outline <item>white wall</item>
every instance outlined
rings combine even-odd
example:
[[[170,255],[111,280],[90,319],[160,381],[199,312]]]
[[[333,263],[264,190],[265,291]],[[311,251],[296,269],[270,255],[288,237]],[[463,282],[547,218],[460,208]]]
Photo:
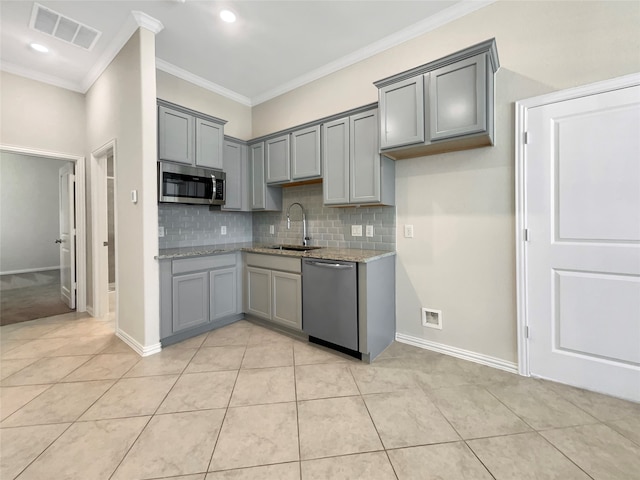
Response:
[[[514,108],[514,101],[548,92],[640,71],[640,2],[499,1],[474,13],[282,96],[254,107],[252,114],[254,136],[259,136],[377,100],[377,91],[371,82],[430,61],[492,37],[496,37],[501,66],[496,79],[496,146],[485,148],[400,161],[396,163],[397,233],[397,332],[513,362],[517,361],[515,280]],[[419,322],[421,306],[443,310],[443,331],[423,328]],[[414,224],[414,239],[402,238],[403,224]]]
[[[85,95],[0,71],[0,90],[1,94],[0,111],[0,144],[16,146],[52,152],[81,156],[85,155]]]
[[[251,130],[252,125],[251,118],[251,107],[246,106],[162,71],[157,70],[156,74],[158,98],[228,121],[224,128],[225,134],[244,140],[252,139]]]
[[[156,117],[155,48],[154,34],[146,29],[138,29],[86,94],[87,142],[87,155],[114,139],[116,143],[115,159],[116,177],[116,236],[118,311],[118,329],[143,348],[156,345],[159,340],[159,303],[157,262],[154,258],[158,250],[157,228],[158,216],[156,193],[157,130]],[[137,190],[139,200],[136,205],[131,202],[131,190]]]
[[[17,271],[34,271],[60,267],[59,246],[53,242],[59,237],[59,199],[58,170],[68,162],[9,153],[1,151],[0,156],[0,275]]]

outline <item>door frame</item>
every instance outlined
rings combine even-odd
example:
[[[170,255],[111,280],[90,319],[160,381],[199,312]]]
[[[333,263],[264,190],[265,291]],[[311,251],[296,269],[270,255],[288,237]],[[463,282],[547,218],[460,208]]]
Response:
[[[75,220],[76,240],[76,312],[82,312],[87,311],[86,297],[87,285],[87,276],[86,263],[87,259],[86,240],[86,199],[85,156],[79,156],[10,145],[0,144],[0,151],[5,152],[39,157],[45,159],[70,161],[74,162],[75,182],[75,204],[76,216]]]
[[[517,329],[518,359],[518,374],[525,376],[530,376],[530,367],[527,331],[528,327],[527,310],[527,272],[526,241],[525,232],[527,227],[526,194],[527,182],[525,165],[528,122],[528,110],[533,108],[583,97],[640,85],[640,72],[629,75],[542,95],[515,102],[515,184],[516,216],[515,221],[516,259]]]
[[[107,236],[108,230],[106,218],[107,207],[106,175],[107,177],[106,160],[109,154],[113,155],[114,171],[114,188],[117,181],[116,170],[117,166],[116,157],[116,140],[112,139],[91,153],[91,191],[92,219],[91,223],[92,235],[92,251],[94,252],[92,261],[93,273],[93,310],[92,314],[96,317],[102,317],[108,313],[109,300],[108,295],[108,249],[104,248],[102,243]],[[118,321],[117,309],[119,292],[118,287],[118,257],[117,240],[116,241],[115,250],[116,282],[116,327]],[[114,194],[114,208],[115,224],[117,228],[117,198]]]

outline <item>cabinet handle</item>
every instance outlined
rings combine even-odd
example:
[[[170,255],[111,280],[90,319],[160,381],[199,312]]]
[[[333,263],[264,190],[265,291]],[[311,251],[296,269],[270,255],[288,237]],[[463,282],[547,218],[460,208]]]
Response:
[[[355,266],[352,264],[329,263],[321,262],[306,262],[311,265],[318,266],[326,268],[347,269],[351,269]]]

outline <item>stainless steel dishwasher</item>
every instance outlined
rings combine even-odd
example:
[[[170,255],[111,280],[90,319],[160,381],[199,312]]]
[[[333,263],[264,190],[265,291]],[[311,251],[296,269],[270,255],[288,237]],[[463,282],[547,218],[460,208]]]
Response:
[[[313,259],[303,259],[302,270],[303,295],[302,299],[303,309],[303,331],[310,336],[310,341],[321,340],[317,343],[329,342],[334,345],[345,348],[357,353],[358,349],[358,309],[357,264],[352,262],[343,262]]]

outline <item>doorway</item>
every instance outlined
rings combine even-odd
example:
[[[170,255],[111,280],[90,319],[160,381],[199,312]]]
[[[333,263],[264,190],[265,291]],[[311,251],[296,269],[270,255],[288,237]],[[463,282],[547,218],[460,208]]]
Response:
[[[0,295],[1,299],[0,323],[4,325],[26,321],[77,311],[82,312],[86,310],[85,270],[84,187],[84,158],[16,147],[0,146],[0,236]],[[82,173],[82,179],[75,179],[77,173]],[[64,189],[62,189],[61,175],[64,175]]]
[[[627,77],[524,101],[518,104],[519,128],[526,126],[528,141],[520,145],[518,153],[518,223],[524,232],[518,245],[519,315],[521,338],[520,348],[522,373],[640,402],[640,136],[640,74]]]
[[[117,165],[115,146],[115,141],[111,141],[92,153],[92,223],[94,258],[94,280],[93,287],[94,304],[92,314],[97,317],[111,315],[117,321],[117,242],[116,238],[117,210],[116,188],[117,182]]]

